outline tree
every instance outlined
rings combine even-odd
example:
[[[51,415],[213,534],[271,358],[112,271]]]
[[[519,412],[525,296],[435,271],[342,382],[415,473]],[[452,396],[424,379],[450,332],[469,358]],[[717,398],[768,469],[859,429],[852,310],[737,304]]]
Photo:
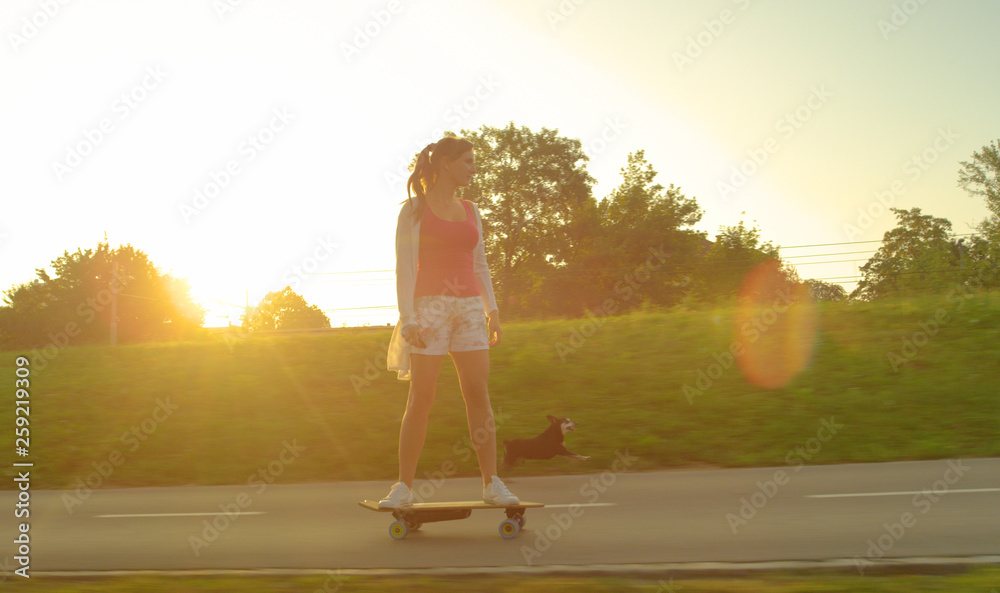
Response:
[[[241,318],[243,329],[248,331],[302,329],[327,329],[331,327],[329,319],[317,306],[308,304],[303,297],[294,292],[288,285],[281,291],[268,292],[258,305],[245,311]]]
[[[4,306],[0,307],[0,350],[42,346],[48,337],[60,334],[59,319],[66,319],[63,325],[74,323],[71,329],[75,335],[78,324],[69,310],[50,295],[52,287],[46,284],[49,279],[44,270],[35,270],[39,277],[30,282],[17,285],[6,291],[3,296]],[[64,338],[67,343],[71,336]]]
[[[1000,286],[1000,273],[997,268],[997,263],[1000,259],[1000,139],[984,146],[981,152],[974,152],[972,160],[961,162],[962,167],[959,172],[959,185],[972,195],[984,197],[990,214],[976,227],[982,236],[973,236],[966,247],[965,270],[971,273],[973,278],[983,286],[990,287]]]
[[[713,242],[704,252],[699,266],[697,295],[707,300],[730,299],[736,295],[744,279],[756,268],[769,261],[779,261],[777,269],[785,280],[792,283],[798,283],[798,276],[794,271],[780,263],[779,249],[770,242],[761,242],[760,231],[757,227],[749,228],[741,221],[735,226],[721,227]]]
[[[960,277],[963,273],[959,266],[959,244],[951,238],[951,221],[922,214],[920,207],[909,210],[891,208],[898,220],[897,226],[884,234],[881,246],[868,262],[861,267],[862,279],[850,297],[868,301],[889,297],[908,296],[929,292],[938,292],[964,279]]]
[[[992,241],[981,235],[974,235],[967,241],[958,240],[959,268],[959,280],[963,280],[971,288],[994,288],[1000,286],[1000,271],[997,264],[1000,260],[1000,243]]]
[[[600,298],[606,298],[623,279],[645,264],[650,269],[638,272],[642,277],[632,281],[640,298],[620,299],[627,308],[647,301],[664,307],[678,303],[690,288],[693,263],[705,239],[703,233],[688,229],[701,219],[702,213],[694,198],[688,198],[673,184],[666,188],[654,180],[658,174],[646,159],[643,149],[629,154],[626,166],[621,169],[622,181],[598,206],[600,259],[594,267],[603,270],[598,281],[590,284],[602,287]]]
[[[824,301],[835,302],[841,302],[847,300],[848,294],[846,290],[838,284],[834,284],[814,279],[809,279],[804,282],[808,286],[810,298],[814,302],[820,302]]]
[[[51,262],[54,275],[42,268],[36,269],[36,279],[13,287],[3,294],[4,307],[0,307],[0,346],[7,349],[53,345],[60,347],[71,344],[109,343],[113,324],[117,341],[126,342],[181,339],[195,333],[203,322],[205,312],[190,296],[190,288],[185,281],[160,272],[143,252],[127,245],[112,250],[107,242],[102,242],[94,249],[67,252]]]
[[[508,316],[536,315],[551,305],[541,287],[547,276],[573,258],[583,239],[582,230],[594,205],[591,189],[594,180],[585,169],[587,157],[579,140],[558,136],[557,131],[542,128],[538,133],[511,123],[503,129],[485,126],[475,131],[462,130],[462,134],[474,144],[479,172],[462,196],[478,204],[484,215],[484,241],[500,305]]]
[[[991,215],[980,224],[979,229],[991,242],[1000,245],[1000,139],[984,146],[980,152],[974,152],[972,161],[962,161],[959,173],[958,185],[972,195],[984,197]]]

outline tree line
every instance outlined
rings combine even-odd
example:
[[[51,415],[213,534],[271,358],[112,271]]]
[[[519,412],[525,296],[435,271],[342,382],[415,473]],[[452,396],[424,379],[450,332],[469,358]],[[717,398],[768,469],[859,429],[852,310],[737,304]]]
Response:
[[[762,238],[759,229],[741,223],[720,228],[712,239],[694,228],[704,214],[695,199],[673,184],[664,186],[642,149],[629,154],[618,185],[606,196],[597,200],[581,142],[545,128],[538,131],[513,125],[460,131],[475,145],[479,172],[461,196],[478,204],[484,216],[484,243],[504,319],[578,317],[614,303],[614,314],[645,307],[666,308],[732,301],[750,271],[770,261],[784,283],[803,284],[793,267],[781,258],[780,248]],[[71,340],[73,344],[191,339],[198,334],[206,312],[192,299],[187,281],[160,272],[143,252],[129,245],[113,249],[105,241],[90,249],[67,252],[51,263],[52,274],[39,267],[34,280],[5,290],[0,308],[0,350],[35,347]],[[1000,282],[996,265],[1000,241],[1000,141],[992,141],[961,164],[957,183],[972,196],[983,197],[990,213],[969,238],[955,238],[950,221],[913,210],[892,209],[898,225],[886,233],[876,254],[861,268],[861,281],[850,295],[839,284],[805,280],[814,301],[869,301],[945,291],[958,286],[989,290]],[[272,292],[242,315],[242,327],[247,330],[330,327],[327,316],[288,287]]]

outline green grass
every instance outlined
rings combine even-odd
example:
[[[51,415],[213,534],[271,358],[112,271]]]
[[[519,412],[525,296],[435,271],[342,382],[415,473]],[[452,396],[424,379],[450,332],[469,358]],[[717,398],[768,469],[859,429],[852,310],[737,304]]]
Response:
[[[491,352],[491,391],[501,439],[534,436],[546,426],[545,414],[570,416],[580,428],[566,439],[570,450],[593,456],[589,462],[571,462],[563,458],[528,462],[512,472],[517,475],[596,472],[609,467],[620,450],[637,457],[633,470],[784,465],[794,460],[816,464],[1000,456],[1000,399],[995,381],[1000,355],[1000,298],[986,294],[967,299],[951,295],[894,303],[820,306],[814,310],[814,328],[792,313],[771,318],[753,348],[763,357],[758,372],[784,368],[807,346],[812,350],[807,364],[780,387],[756,387],[737,366],[711,368],[737,337],[749,342],[732,309],[642,313],[606,319],[598,326],[585,319],[505,324],[504,342]],[[306,448],[293,462],[280,465],[282,483],[340,480],[387,480],[395,478],[397,435],[408,386],[383,369],[388,329],[329,334],[104,347],[68,347],[30,375],[32,488],[69,488],[104,468],[101,487],[246,484],[250,475],[278,460],[286,441]],[[453,367],[445,363],[419,475],[453,461],[462,476],[478,475]],[[1,353],[0,448],[14,462],[14,365],[17,352]],[[717,376],[688,402],[683,386],[696,387],[700,370]],[[920,344],[895,371],[889,353],[906,354],[906,339]],[[825,443],[817,440],[824,419],[843,426]],[[926,324],[943,311],[948,318],[935,329]],[[921,322],[934,334],[924,343]]]
[[[942,575],[897,575],[873,577],[830,575],[772,574],[747,577],[691,579],[672,578],[646,579],[615,577],[590,578],[563,576],[473,576],[433,579],[422,577],[388,579],[382,578],[318,576],[298,577],[127,577],[84,579],[40,578],[20,579],[4,584],[7,591],[30,591],[40,593],[75,592],[147,593],[196,591],[229,592],[262,591],[281,592],[346,591],[369,592],[395,591],[441,593],[476,591],[486,593],[586,593],[590,592],[705,593],[725,592],[766,593],[819,593],[823,592],[888,593],[938,592],[959,593],[996,593],[1000,584],[1000,568],[982,567],[958,574]]]

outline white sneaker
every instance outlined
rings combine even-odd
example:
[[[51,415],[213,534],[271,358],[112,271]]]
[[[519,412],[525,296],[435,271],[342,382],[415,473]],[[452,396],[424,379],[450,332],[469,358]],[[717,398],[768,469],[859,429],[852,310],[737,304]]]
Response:
[[[483,495],[483,499],[486,503],[504,506],[516,505],[520,502],[517,496],[512,494],[498,476],[492,476],[491,483],[484,488]]]
[[[414,500],[413,495],[409,487],[404,482],[397,482],[392,488],[389,494],[378,503],[378,509],[387,508],[394,509],[413,504]]]

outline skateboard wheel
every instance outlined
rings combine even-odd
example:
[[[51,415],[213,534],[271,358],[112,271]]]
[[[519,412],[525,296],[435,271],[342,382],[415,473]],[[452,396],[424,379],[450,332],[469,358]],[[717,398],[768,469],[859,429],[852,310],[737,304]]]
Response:
[[[524,515],[522,514],[518,514],[520,515],[516,515],[515,519],[517,522],[520,528],[524,527],[526,523],[526,519]]]
[[[520,528],[517,521],[510,519],[506,519],[500,525],[499,530],[502,537],[506,539],[510,539],[516,536]]]
[[[405,524],[399,521],[396,521],[391,524],[389,528],[389,533],[392,538],[397,540],[401,539],[405,537],[407,533],[407,528]]]

